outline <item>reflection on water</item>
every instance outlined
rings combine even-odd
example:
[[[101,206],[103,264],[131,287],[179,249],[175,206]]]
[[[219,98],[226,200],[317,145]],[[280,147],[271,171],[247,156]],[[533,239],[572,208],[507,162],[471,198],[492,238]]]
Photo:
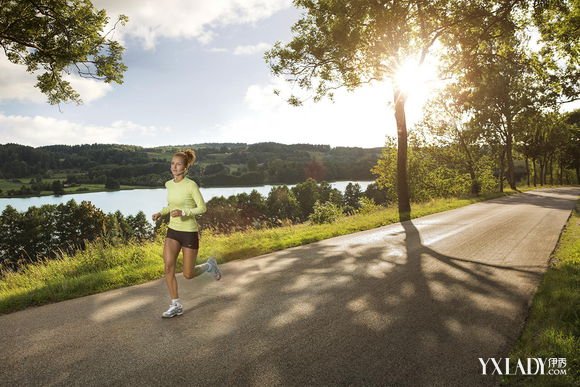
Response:
[[[118,209],[124,216],[134,215],[143,210],[148,219],[151,214],[160,210],[166,203],[166,193],[165,188],[157,188],[153,189],[142,189],[107,192],[71,194],[60,196],[49,196],[25,198],[0,198],[0,212],[4,210],[6,206],[10,205],[20,211],[25,211],[32,206],[40,206],[46,204],[61,204],[73,199],[79,203],[83,201],[89,201],[106,213],[116,212]],[[202,197],[207,201],[216,196],[230,196],[245,192],[249,193],[255,189],[262,195],[266,197],[273,186],[269,185],[250,187],[225,187],[201,188]],[[349,181],[330,183],[332,187],[344,192]],[[356,181],[364,192],[371,181]]]

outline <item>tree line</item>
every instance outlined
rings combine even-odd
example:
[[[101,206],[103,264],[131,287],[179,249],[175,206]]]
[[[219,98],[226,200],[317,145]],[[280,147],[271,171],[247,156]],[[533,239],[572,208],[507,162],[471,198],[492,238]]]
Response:
[[[475,196],[482,192],[503,191],[506,185],[516,188],[518,184],[531,186],[580,184],[580,110],[564,114],[547,113],[521,117],[516,120],[513,134],[512,167],[507,165],[505,148],[488,138],[489,133],[473,123],[454,121],[457,117],[450,116],[450,109],[443,110],[436,103],[429,105],[424,119],[409,136],[408,170],[409,196],[415,202],[438,197],[460,196],[469,193]],[[377,177],[376,183],[386,192],[389,201],[396,201],[398,193],[396,175],[397,146],[394,138],[389,138],[377,164],[372,170]]]
[[[385,191],[378,188],[377,184],[371,183],[363,192],[359,184],[349,183],[346,187],[344,193],[324,181],[319,182],[311,178],[290,188],[286,185],[274,186],[265,198],[254,189],[250,194],[244,193],[227,197],[215,197],[207,202],[207,211],[199,220],[201,227],[220,233],[227,233],[249,229],[256,229],[274,227],[286,224],[299,223],[307,221],[318,223],[329,221],[329,217],[333,212],[344,215],[352,215],[361,209],[363,205],[370,207],[387,204],[387,196]],[[312,216],[319,206],[319,217],[313,220]]]
[[[0,216],[0,268],[7,269],[17,269],[25,264],[55,258],[62,254],[73,254],[77,251],[85,248],[88,243],[99,240],[116,245],[126,243],[130,241],[143,241],[149,239],[153,234],[153,227],[148,222],[144,213],[140,212],[136,215],[123,216],[120,211],[107,214],[94,206],[91,202],[83,201],[79,204],[74,200],[70,200],[66,204],[34,206],[23,212],[18,211],[8,204]]]
[[[114,245],[151,240],[155,235],[163,232],[169,220],[168,214],[153,226],[148,222],[145,214],[140,212],[134,216],[123,216],[119,211],[107,214],[94,206],[91,202],[83,201],[78,205],[74,199],[65,204],[31,207],[26,211],[20,212],[8,205],[0,216],[0,268],[15,270],[25,264],[55,258],[62,254],[72,254],[85,248],[87,244],[98,240]],[[386,196],[372,183],[364,193],[359,185],[350,183],[346,188],[344,194],[326,182],[317,183],[314,179],[309,179],[289,189],[286,185],[274,186],[266,198],[254,190],[249,194],[238,194],[227,198],[221,197],[212,198],[207,204],[208,212],[198,219],[202,229],[218,233],[226,233],[253,228],[277,227],[286,224],[307,221],[318,205],[332,203],[327,211],[319,210],[319,216],[313,222],[323,222],[329,220],[328,210],[352,215],[364,205],[386,204]],[[361,202],[365,197],[370,199]]]
[[[179,148],[175,147],[142,148],[137,146],[100,144],[68,146],[60,145],[35,148],[16,144],[0,145],[0,177],[21,185],[20,189],[15,189],[0,193],[4,196],[38,195],[43,190],[61,193],[60,187],[42,181],[57,176],[67,176],[59,179],[61,187],[73,187],[83,184],[97,184],[109,189],[118,189],[120,185],[162,187],[168,176],[168,166],[172,156]],[[270,184],[296,184],[308,178],[331,181],[342,180],[372,180],[370,168],[375,164],[380,154],[380,148],[367,149],[352,147],[342,147],[332,148],[328,145],[259,143],[255,144],[200,144],[191,146],[197,152],[198,162],[189,170],[189,176],[205,187],[220,186],[244,186]]]

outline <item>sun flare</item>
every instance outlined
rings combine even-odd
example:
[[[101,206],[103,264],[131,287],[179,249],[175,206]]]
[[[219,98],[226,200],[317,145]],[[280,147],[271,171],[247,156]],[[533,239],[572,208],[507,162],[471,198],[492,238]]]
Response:
[[[416,59],[410,58],[406,58],[401,64],[395,73],[393,81],[395,87],[397,87],[408,97],[420,99],[428,98],[434,90],[434,82],[438,79],[437,75],[436,66],[426,63],[420,65]]]

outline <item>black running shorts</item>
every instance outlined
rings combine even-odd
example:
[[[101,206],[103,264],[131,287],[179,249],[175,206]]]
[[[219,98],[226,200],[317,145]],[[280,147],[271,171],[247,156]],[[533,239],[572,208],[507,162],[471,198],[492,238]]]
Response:
[[[199,249],[199,237],[198,232],[190,232],[178,231],[168,228],[166,237],[178,241],[181,245],[183,247],[194,249]]]

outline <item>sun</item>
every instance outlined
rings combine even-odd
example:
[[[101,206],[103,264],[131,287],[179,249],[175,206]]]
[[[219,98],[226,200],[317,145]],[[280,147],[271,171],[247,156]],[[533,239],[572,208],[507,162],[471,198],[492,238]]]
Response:
[[[431,58],[420,65],[417,58],[410,57],[402,61],[391,80],[391,87],[400,89],[405,97],[405,113],[407,121],[407,125],[411,127],[422,119],[425,106],[429,100],[434,98],[441,90],[445,83],[439,76],[437,69],[438,68],[436,60]]]
[[[425,63],[419,64],[419,61],[415,58],[411,58],[410,57],[402,61],[395,73],[393,80],[393,86],[396,87],[404,93],[407,98],[422,100],[429,98],[434,90],[434,82],[438,79],[437,75],[436,66],[431,63]]]

